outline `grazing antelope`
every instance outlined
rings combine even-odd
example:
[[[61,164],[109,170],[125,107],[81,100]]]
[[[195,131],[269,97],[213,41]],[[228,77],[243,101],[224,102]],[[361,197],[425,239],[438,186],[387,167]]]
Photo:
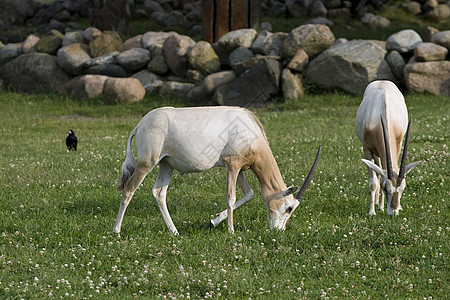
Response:
[[[388,215],[398,214],[401,208],[400,201],[402,194],[406,187],[406,181],[405,177],[420,161],[406,165],[407,152],[409,140],[409,134],[411,122],[411,117],[408,123],[408,117],[407,108],[402,94],[393,82],[387,81],[374,81],[368,85],[365,91],[362,102],[357,111],[355,123],[356,133],[359,139],[363,144],[364,155],[366,159],[361,160],[367,165],[369,173],[369,185],[371,196],[371,202],[369,215],[375,215],[374,205],[379,202],[379,209],[384,211],[384,195],[386,198]],[[398,166],[398,160],[405,131],[406,131],[405,141],[400,168]],[[383,193],[379,201],[380,183]]]
[[[210,222],[214,227],[228,216],[228,230],[233,234],[233,210],[253,198],[253,192],[242,171],[249,169],[253,170],[260,182],[262,197],[266,205],[269,225],[271,229],[284,230],[291,215],[298,205],[310,181],[320,155],[320,146],[313,165],[302,187],[296,197],[292,195],[299,187],[286,187],[276,162],[269,147],[267,139],[261,124],[251,111],[235,107],[215,107],[181,108],[164,107],[150,111],[138,124],[131,133],[127,142],[126,158],[122,166],[122,173],[119,185],[122,195],[118,214],[113,231],[119,233],[125,211],[134,193],[145,177],[158,164],[159,172],[152,191],[169,231],[173,234],[179,234],[169,214],[166,204],[166,193],[174,170],[184,173],[205,171],[213,167],[227,167],[226,196],[227,209]],[[137,163],[132,152],[131,143],[133,136],[136,136]],[[236,203],[236,182],[245,195]]]

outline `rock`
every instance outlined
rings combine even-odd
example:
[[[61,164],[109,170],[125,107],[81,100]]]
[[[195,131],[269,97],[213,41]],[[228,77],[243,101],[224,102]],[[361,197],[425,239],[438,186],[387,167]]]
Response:
[[[287,66],[288,69],[293,70],[298,72],[302,72],[305,69],[309,62],[309,58],[307,54],[303,49],[299,49]]]
[[[310,57],[319,53],[327,49],[333,45],[335,38],[328,26],[322,25],[317,25],[310,24],[306,25],[302,25],[292,30],[289,34],[284,43],[283,48],[283,57],[288,58],[292,57],[297,53],[298,49],[303,49]]]
[[[57,53],[57,57],[59,66],[70,75],[79,75],[82,73],[83,63],[90,60],[91,58],[88,53],[90,48],[85,44],[76,43],[74,44],[69,44],[68,46],[60,48]]]
[[[310,15],[313,17],[322,17],[326,18],[328,10],[327,9],[323,3],[322,1],[314,1],[313,5],[311,7],[310,11]]]
[[[419,34],[413,30],[409,29],[406,29],[393,34],[386,39],[386,48],[388,51],[395,50],[402,54],[405,53],[412,52],[417,45],[423,42]]]
[[[442,31],[437,33],[432,36],[431,41],[432,42],[436,44],[440,45],[447,48],[449,51],[450,49],[450,30],[445,30],[447,31]]]
[[[414,50],[414,56],[417,62],[425,62],[434,61],[445,60],[446,57],[448,53],[448,49],[442,46],[433,43],[429,43],[425,42],[418,45],[417,46]]]
[[[208,95],[212,95],[212,94],[216,88],[220,86],[228,83],[232,81],[237,77],[235,72],[231,70],[227,70],[229,71],[223,71],[212,74],[206,76],[201,86],[201,89],[204,94]]]
[[[2,65],[14,59],[20,55],[21,53],[21,45],[19,44],[14,44],[10,43],[0,48],[0,65]]]
[[[45,53],[53,55],[56,55],[57,51],[61,47],[63,39],[64,36],[58,31],[54,30],[51,30],[50,32],[45,35],[35,44],[35,48],[37,52]]]
[[[264,54],[264,45],[269,37],[274,33],[272,33],[266,30],[264,30],[260,32],[260,33],[256,38],[252,44],[250,48],[255,54]]]
[[[288,69],[284,69],[282,73],[281,82],[281,83],[283,94],[285,101],[293,100],[297,99],[304,94],[302,80],[302,78],[300,74],[294,74]]]
[[[166,27],[170,27],[177,26],[178,24],[178,19],[174,16],[170,14],[168,14],[164,12],[153,12],[151,15],[151,19],[156,21],[157,22],[162,26]]]
[[[133,72],[146,68],[147,64],[151,61],[151,55],[149,50],[141,48],[133,48],[122,52],[117,56],[117,60],[119,64],[127,70]]]
[[[439,32],[439,30],[433,27],[429,26],[427,26],[426,31],[426,41],[431,42],[434,35]]]
[[[315,18],[304,22],[303,25],[313,24],[314,25],[325,25],[329,27],[329,28],[333,28],[334,27],[334,23],[333,21],[328,19],[324,17],[317,17]]]
[[[430,20],[434,22],[439,22],[448,19],[450,16],[450,8],[448,5],[444,4],[439,4],[439,5],[426,14],[426,19]]]
[[[300,18],[305,17],[308,15],[310,7],[312,6],[313,1],[311,0],[286,0],[286,7],[288,11],[289,15],[295,18]]]
[[[172,73],[183,78],[189,66],[189,64],[187,56],[188,54],[196,43],[190,37],[176,34],[172,35],[165,40],[163,47],[164,55],[168,66]]]
[[[187,97],[190,101],[197,104],[200,103],[204,103],[209,102],[210,98],[211,98],[210,95],[203,93],[201,86],[196,86],[189,90]]]
[[[24,24],[27,17],[33,16],[35,7],[35,0],[13,0],[15,1],[7,0],[0,0],[0,8],[1,6],[0,15],[0,28],[4,28],[16,24]]]
[[[450,96],[450,61],[437,61],[435,62],[427,62],[407,64],[405,68],[405,77],[408,90],[421,93],[428,92],[435,95]]]
[[[284,15],[287,13],[287,8],[284,3],[282,3],[278,1],[270,1],[265,5],[267,5],[266,10],[265,12],[267,16],[271,17],[275,17],[279,16]]]
[[[390,80],[397,84],[397,81],[384,58],[386,54],[386,50],[371,42],[362,40],[353,40],[346,43],[337,45],[323,52],[309,63],[306,70],[306,78],[314,83],[320,88],[327,90],[339,89],[354,94],[362,94],[367,84],[374,80]]]
[[[144,5],[143,7],[146,12],[151,12],[149,13],[156,12],[164,12],[164,8],[156,1],[150,0],[146,0],[144,1]]]
[[[252,59],[254,55],[252,51],[248,48],[242,47],[240,47],[236,49],[230,54],[229,60],[231,68],[238,74],[242,73],[246,70],[245,63]]]
[[[159,90],[159,94],[162,96],[171,96],[181,98],[186,98],[187,95],[191,89],[195,87],[195,84],[190,83],[186,83],[171,81],[167,81],[169,82],[165,82]]]
[[[97,38],[102,35],[102,32],[98,29],[94,27],[88,27],[88,28],[84,30],[83,34],[85,38],[88,42],[89,43],[96,39]]]
[[[375,15],[371,13],[367,13],[362,17],[361,22],[365,25],[366,25],[372,29],[381,28],[385,28],[389,26],[391,22],[390,21],[390,20],[384,17]]]
[[[333,45],[334,46],[348,42],[349,41],[345,38],[339,38],[337,39],[336,39]]]
[[[44,53],[27,53],[29,54],[24,54],[7,63],[0,68],[0,78],[4,79],[6,85],[10,85],[14,90],[18,90],[26,93],[39,92],[62,92],[66,83],[69,79],[69,77],[58,65],[56,56],[51,55]]]
[[[201,72],[194,69],[188,69],[185,76],[186,82],[197,84],[201,84],[205,77]]]
[[[223,36],[218,40],[218,45],[222,48],[228,52],[231,52],[239,47],[244,47],[249,48],[252,44],[256,37],[257,33],[255,29],[242,29],[229,32]]]
[[[89,68],[95,66],[109,64],[116,64],[117,62],[117,57],[119,54],[119,52],[115,51],[116,52],[111,52],[102,56],[97,57],[89,60],[84,63],[83,64],[83,68]]]
[[[392,50],[385,57],[385,59],[391,69],[391,70],[398,81],[404,84],[405,83],[404,78],[404,69],[406,64],[404,59],[403,58],[403,57],[398,51]]]
[[[128,103],[141,101],[144,97],[146,92],[144,88],[138,79],[134,78],[107,78],[104,84],[102,92],[105,100],[108,103],[116,104],[117,103]]]
[[[147,83],[144,87],[146,91],[147,95],[148,94],[155,92],[158,92],[160,88],[164,85],[164,81],[158,79],[150,83]]]
[[[417,15],[421,13],[422,12],[421,8],[421,4],[415,1],[410,1],[412,2],[403,3],[401,7],[408,13],[415,15]]]
[[[147,70],[156,74],[160,75],[164,75],[168,73],[169,72],[169,68],[165,59],[164,53],[162,48],[158,46],[150,46],[149,48],[150,50],[152,59],[151,60],[148,64],[147,66]]]
[[[342,3],[341,4],[341,0],[321,0],[324,4],[327,9],[335,9],[340,7]]]
[[[98,57],[116,51],[121,52],[123,48],[123,43],[118,33],[114,31],[104,31],[102,35],[101,35],[89,43],[89,49],[91,57]]]
[[[144,88],[148,85],[153,83],[154,81],[159,80],[159,77],[155,74],[147,70],[143,70],[131,76],[133,78],[135,78],[139,80]]]
[[[143,35],[141,34],[130,38],[125,41],[123,47],[123,51],[129,50],[135,48],[142,48],[142,39]]]
[[[71,97],[75,99],[91,99],[96,97],[102,94],[103,87],[104,83],[108,77],[100,75],[85,75],[75,79],[74,87],[71,91]]]
[[[79,43],[83,44],[87,44],[87,41],[84,35],[84,32],[80,30],[78,31],[74,31],[68,32],[64,35],[62,43],[62,47],[65,47],[71,44]]]
[[[145,33],[142,37],[141,44],[142,42],[142,47],[151,50],[150,47],[157,47],[162,48],[166,39],[170,36],[174,35],[178,34],[177,33],[173,31],[169,32],[156,32],[150,31]]]
[[[245,107],[262,105],[267,103],[273,95],[274,95],[278,92],[281,72],[279,62],[273,59],[262,59],[248,70],[231,82],[219,86],[215,91],[213,98],[215,102],[221,105],[235,105]]]
[[[267,22],[262,22],[261,25],[261,31],[266,31],[273,32],[273,27],[271,23]]]
[[[114,64],[104,64],[100,65],[95,65],[91,67],[90,67],[84,72],[87,74],[91,74],[104,75],[112,77],[128,77],[128,72],[122,67],[118,65]]]
[[[31,34],[25,39],[25,40],[22,45],[22,47],[21,52],[25,54],[26,53],[36,52],[35,46],[40,39],[38,36]]]
[[[213,43],[212,46],[216,54],[218,55],[221,65],[226,66],[230,65],[229,64],[229,57],[230,53],[219,46],[220,45],[216,42],[217,43]]]
[[[220,60],[211,45],[207,42],[203,41],[198,41],[192,48],[188,55],[188,61],[191,66],[195,69],[199,71],[203,74],[206,75],[220,71]]]
[[[263,54],[267,56],[279,56],[281,57],[283,53],[283,46],[288,34],[282,32],[278,32],[271,35],[267,38],[263,46]]]
[[[350,12],[351,11],[347,8],[343,7],[344,8],[328,9],[328,10],[327,16],[328,14],[328,18],[336,18],[345,19],[349,19],[351,15]]]

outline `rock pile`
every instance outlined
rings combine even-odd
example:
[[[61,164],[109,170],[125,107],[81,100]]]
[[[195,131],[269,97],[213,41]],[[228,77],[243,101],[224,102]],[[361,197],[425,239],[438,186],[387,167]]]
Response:
[[[392,35],[385,41],[336,39],[328,25],[307,23],[296,28],[287,33],[264,30],[258,33],[253,29],[243,29],[230,32],[213,45],[204,41],[195,42],[191,37],[172,32],[162,32],[150,31],[125,40],[115,31],[101,31],[93,27],[82,30],[64,28],[64,34],[58,29],[51,29],[42,34],[29,34],[20,42],[0,43],[0,78],[5,84],[23,92],[46,91],[62,92],[67,91],[75,98],[79,99],[96,97],[102,94],[108,102],[114,103],[141,100],[146,93],[157,93],[189,98],[193,103],[214,103],[224,105],[260,105],[277,96],[282,96],[286,101],[299,98],[304,92],[304,82],[324,90],[340,90],[353,94],[361,94],[368,83],[379,78],[394,81],[401,88],[418,92],[427,92],[439,95],[450,95],[450,30],[440,32],[432,28],[424,39],[413,30],[403,30]],[[298,3],[328,3],[335,2],[346,6],[345,1],[298,1],[283,1],[289,12]],[[156,7],[151,0],[146,0],[145,6]],[[70,0],[60,0],[53,3],[76,3]],[[277,1],[262,1],[266,6]],[[182,7],[199,5],[198,1]],[[178,1],[162,1],[173,4]]]
[[[277,95],[282,95],[285,100],[296,99],[303,94],[303,80],[308,80],[323,90],[341,90],[354,94],[361,94],[368,83],[378,79],[391,80],[401,87],[418,92],[428,92],[438,95],[450,95],[450,63],[448,54],[450,47],[450,31],[435,32],[427,43],[414,30],[403,30],[392,35],[385,41],[336,39],[330,29],[324,25],[307,24],[295,28],[289,33],[263,31],[258,34],[254,29],[243,29],[230,32],[212,45],[204,41],[196,42],[189,37],[172,32],[150,32],[128,39],[124,43],[116,32],[107,31],[101,32],[94,28],[62,34],[54,30],[40,38],[32,34],[22,43],[11,43],[0,47],[0,77],[13,88],[26,92],[39,90],[60,92],[67,91],[76,99],[95,97],[103,93],[106,100],[112,103],[141,100],[146,93],[157,92],[163,95],[172,95],[189,98],[193,103],[215,103],[223,105],[260,105]]]

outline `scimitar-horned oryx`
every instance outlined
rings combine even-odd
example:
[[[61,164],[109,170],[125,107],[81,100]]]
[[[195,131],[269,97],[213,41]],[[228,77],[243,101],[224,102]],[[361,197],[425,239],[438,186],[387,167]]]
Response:
[[[363,145],[364,157],[363,162],[367,165],[369,173],[369,185],[371,200],[369,215],[375,215],[375,203],[379,204],[379,210],[384,211],[384,195],[386,198],[388,215],[398,215],[401,208],[400,201],[402,194],[406,187],[406,181],[405,177],[420,161],[414,162],[406,165],[411,118],[408,123],[407,108],[402,94],[394,83],[387,81],[374,81],[367,86],[361,103],[357,111],[355,123],[356,133]],[[402,141],[406,131],[406,134],[400,168],[398,166],[398,159],[400,154]],[[383,193],[379,201],[380,183]]]
[[[210,222],[214,227],[221,221],[228,217],[228,230],[233,234],[233,210],[253,198],[253,191],[243,174],[243,170],[252,169],[261,184],[261,193],[266,206],[269,225],[272,229],[284,230],[287,222],[297,206],[310,181],[320,155],[320,146],[313,165],[302,187],[295,198],[292,194],[297,191],[298,187],[287,188],[269,146],[263,127],[254,114],[245,109],[234,107],[214,107],[180,108],[165,107],[153,110],[143,117],[131,133],[127,142],[126,158],[123,164],[119,188],[122,192],[120,206],[114,229],[119,234],[125,211],[134,193],[145,177],[158,164],[159,172],[152,191],[169,231],[173,234],[179,234],[169,214],[166,204],[166,193],[174,170],[184,173],[205,171],[213,167],[226,167],[227,172],[226,189],[227,209]],[[133,136],[136,136],[137,163],[132,152],[131,143]],[[236,182],[240,187],[245,195],[236,203]]]

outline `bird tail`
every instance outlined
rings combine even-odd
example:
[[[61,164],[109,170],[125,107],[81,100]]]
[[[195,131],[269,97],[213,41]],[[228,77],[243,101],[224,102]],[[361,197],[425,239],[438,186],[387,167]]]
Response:
[[[136,163],[132,150],[131,143],[133,136],[135,136],[137,132],[137,126],[131,133],[128,139],[127,144],[126,154],[126,158],[122,166],[122,173],[120,179],[119,178],[118,190],[121,191],[124,189],[125,185],[134,172],[136,167]]]

